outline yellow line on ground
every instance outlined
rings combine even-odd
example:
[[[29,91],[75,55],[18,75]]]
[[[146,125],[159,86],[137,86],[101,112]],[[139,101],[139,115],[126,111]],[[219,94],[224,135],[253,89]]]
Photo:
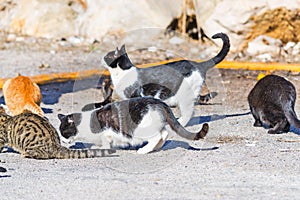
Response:
[[[300,72],[300,63],[296,64],[278,63],[274,63],[254,62],[250,62],[232,61],[223,61],[216,66],[216,67],[222,69],[234,69],[236,70],[241,69],[245,70],[268,71],[283,70],[296,72]],[[177,61],[182,59],[171,59],[173,60],[168,60],[154,63],[144,64],[137,66],[142,68],[146,67],[149,67],[157,65],[164,64],[171,62]],[[204,62],[201,60],[194,60],[197,62]]]

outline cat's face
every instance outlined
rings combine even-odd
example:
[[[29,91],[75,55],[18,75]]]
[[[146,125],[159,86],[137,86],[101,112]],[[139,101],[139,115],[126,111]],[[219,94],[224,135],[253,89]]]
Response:
[[[59,129],[61,134],[64,138],[68,139],[75,136],[78,132],[77,126],[79,125],[82,117],[83,116],[79,113],[75,113],[68,115],[58,114],[58,117],[61,123]]]
[[[106,67],[116,68],[118,67],[124,70],[130,69],[133,65],[130,60],[127,54],[125,47],[125,45],[122,45],[121,49],[119,50],[117,47],[115,51],[112,51],[106,54],[103,59],[106,65]]]

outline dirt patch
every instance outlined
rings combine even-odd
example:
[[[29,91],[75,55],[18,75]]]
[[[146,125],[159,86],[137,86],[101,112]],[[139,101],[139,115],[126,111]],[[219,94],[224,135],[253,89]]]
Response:
[[[220,144],[230,143],[232,144],[236,144],[241,142],[248,139],[246,139],[246,138],[238,136],[220,136],[216,137],[212,137],[206,140],[209,142],[212,142]]]
[[[300,41],[300,9],[290,10],[284,7],[280,7],[273,10],[268,10],[262,14],[251,16],[250,21],[254,22],[250,29],[250,31],[246,38],[245,45],[244,47],[246,48],[249,42],[256,38],[258,36],[262,35],[266,35],[281,40],[283,44],[285,44],[292,41],[296,43]]]

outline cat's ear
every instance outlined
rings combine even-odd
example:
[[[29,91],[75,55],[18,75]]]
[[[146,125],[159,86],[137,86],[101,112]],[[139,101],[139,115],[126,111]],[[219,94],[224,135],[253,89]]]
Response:
[[[71,116],[74,123],[78,125],[79,124],[80,124],[82,118],[82,114],[80,113],[73,113]]]
[[[60,114],[57,115],[59,120],[62,122],[66,115]]]
[[[126,50],[125,45],[124,43],[121,47],[120,52],[122,54],[126,54]]]
[[[114,53],[114,56],[116,59],[119,55],[119,50],[117,46],[116,49]]]

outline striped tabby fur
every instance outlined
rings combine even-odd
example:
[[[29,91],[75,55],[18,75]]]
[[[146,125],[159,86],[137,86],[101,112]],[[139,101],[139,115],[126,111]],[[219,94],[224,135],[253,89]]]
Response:
[[[38,159],[56,159],[83,158],[102,157],[115,152],[115,150],[99,149],[93,149],[89,150],[85,149],[78,150],[74,150],[61,146],[60,141],[58,134],[56,130],[49,122],[49,121],[37,115],[32,113],[27,112],[16,116],[12,117],[0,112],[0,153],[2,150],[5,144],[11,147],[15,150],[21,153],[24,157]]]

